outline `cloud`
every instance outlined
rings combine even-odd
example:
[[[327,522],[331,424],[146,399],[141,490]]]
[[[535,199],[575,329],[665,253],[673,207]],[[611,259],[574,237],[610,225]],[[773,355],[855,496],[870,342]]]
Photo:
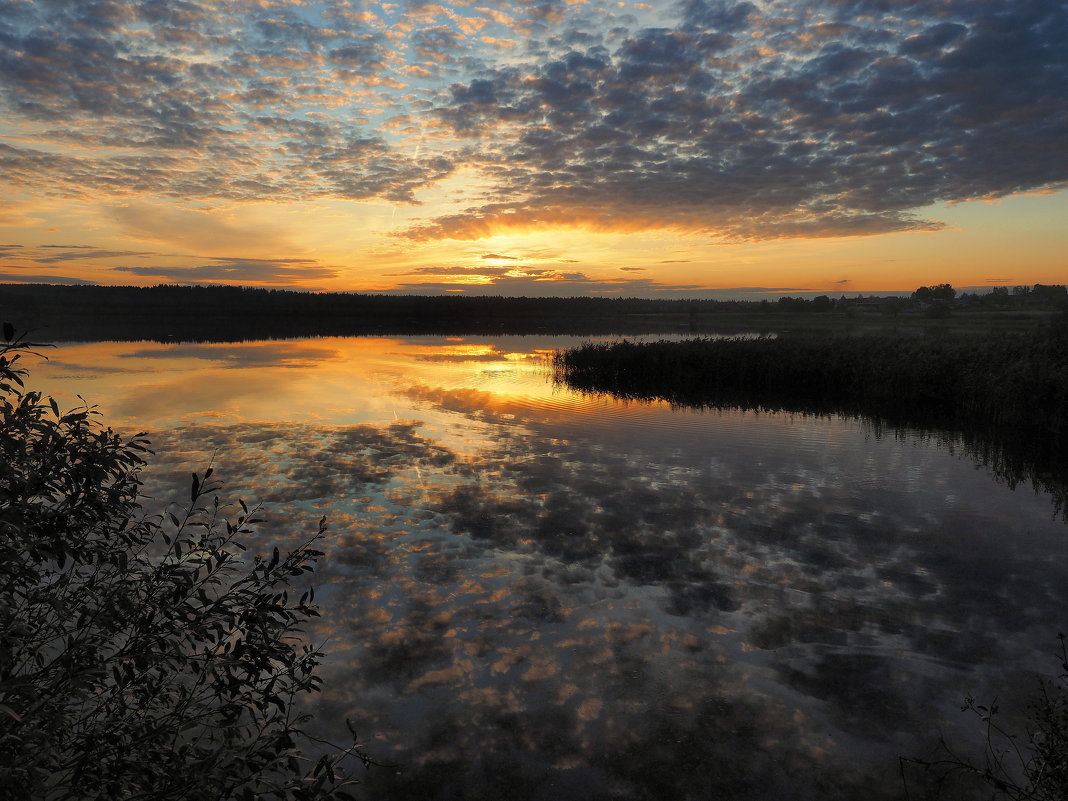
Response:
[[[472,276],[492,277],[501,276],[518,269],[514,267],[495,267],[479,265],[469,267],[465,266],[428,267],[415,268],[394,275],[422,275],[445,276]]]
[[[91,266],[117,273],[162,281],[189,283],[232,283],[277,286],[299,285],[307,281],[330,279],[339,275],[340,267],[323,264],[312,258],[254,258],[227,256],[208,256],[150,251],[111,250],[88,244],[47,244],[38,246],[0,245],[0,256],[10,261],[5,267],[20,270],[46,270],[53,266],[94,262]],[[159,225],[157,239],[190,240],[188,244],[196,244],[196,234],[207,235],[213,233],[220,237],[219,243],[228,242],[236,250],[254,234],[254,229],[245,229],[210,217],[188,212],[161,212],[157,218],[149,210],[141,209],[146,224]],[[60,282],[57,276],[39,275],[38,281]],[[64,283],[94,283],[80,279],[62,279]],[[265,235],[260,245],[271,245],[271,236]],[[182,230],[180,225],[189,221],[188,229]],[[11,272],[12,280],[24,280]],[[178,235],[170,237],[171,225]]]
[[[941,229],[920,210],[935,204],[1060,188],[1068,183],[1067,8],[1044,0],[815,0],[802,4],[697,0],[627,7],[550,1],[454,6],[407,2],[366,9],[327,3],[238,2],[218,4],[125,0],[71,4],[0,1],[0,136],[0,171],[7,186],[29,196],[130,199],[135,210],[117,214],[127,229],[186,246],[203,233],[223,235],[222,252],[232,252],[240,232],[153,222],[136,213],[139,200],[291,201],[330,198],[410,204],[461,166],[478,175],[448,213],[424,215],[405,234],[408,238],[474,240],[496,234],[562,228],[623,232],[654,229],[701,233],[723,241],[863,235]],[[1,208],[0,224],[21,220],[16,209]]]
[[[35,225],[39,225],[43,222],[41,218],[32,216],[24,205],[10,201],[0,201],[0,227],[5,227],[24,228]]]
[[[690,0],[675,27],[642,29],[624,39],[613,53],[599,45],[516,67],[499,67],[451,88],[451,101],[436,110],[444,125],[479,144],[482,170],[499,180],[495,200],[414,226],[408,237],[474,239],[493,234],[563,226],[615,232],[652,228],[705,232],[725,240],[864,235],[896,231],[940,229],[941,223],[915,216],[915,209],[941,202],[1000,196],[1068,182],[1068,56],[1061,44],[1068,33],[1068,11],[1063,5],[1037,2],[911,2],[889,15],[878,0],[809,3],[801,6]]]
[[[406,86],[394,75],[397,58],[386,35],[369,27],[359,15],[303,15],[270,3],[185,4],[179,12],[161,9],[156,0],[119,0],[68,7],[61,4],[29,4],[7,0],[1,4],[0,108],[44,144],[39,147],[0,143],[0,162],[7,182],[27,190],[72,196],[100,193],[183,198],[288,199],[317,197],[384,198],[400,203],[414,202],[414,192],[452,170],[448,160],[434,153],[420,158],[398,152],[365,124],[365,115],[327,113],[323,121],[308,120],[308,110],[329,112],[355,104],[391,107],[394,98],[358,96],[351,86]]]
[[[415,225],[398,235],[417,241],[440,239],[475,240],[497,235],[524,234],[550,229],[583,230],[600,233],[630,233],[658,229],[689,233],[706,233],[729,242],[798,237],[818,238],[880,234],[895,231],[938,231],[945,226],[939,221],[914,218],[905,213],[838,212],[821,216],[755,208],[758,199],[750,198],[751,207],[742,215],[734,210],[741,195],[725,191],[719,198],[677,197],[687,187],[674,184],[673,177],[659,178],[653,172],[646,176],[625,175],[627,186],[550,190],[533,207],[528,200],[511,204],[495,203],[469,208],[461,213],[443,216]],[[698,209],[701,202],[710,204],[706,212]],[[605,197],[596,197],[603,188]]]
[[[450,280],[406,281],[393,290],[380,291],[380,294],[437,294],[461,292],[468,295],[543,297],[562,297],[592,295],[627,297],[737,299],[761,299],[776,293],[815,291],[810,288],[786,287],[739,287],[710,290],[695,284],[669,284],[650,278],[592,278],[581,272],[561,271],[550,268],[476,267],[421,268],[402,275],[428,275]]]
[[[310,280],[330,279],[338,275],[338,268],[320,265],[313,259],[275,259],[213,258],[210,263],[191,266],[116,266],[113,270],[138,276],[178,282],[210,282],[276,284],[280,285],[297,284]]]
[[[68,251],[59,254],[36,258],[35,262],[43,264],[52,264],[73,261],[96,259],[111,259],[119,257],[136,257],[160,255],[150,251],[126,251],[98,249],[87,246],[44,245],[40,248],[57,249]]]
[[[110,217],[130,236],[203,252],[220,252],[275,250],[283,250],[288,247],[289,233],[276,225],[257,224],[229,220],[223,215],[173,207],[168,205],[138,201],[110,207],[107,211]]]
[[[51,284],[74,285],[91,285],[97,283],[93,281],[74,277],[56,275],[0,272],[0,283],[32,283]]]
[[[462,35],[447,25],[439,25],[429,28],[424,28],[415,32],[412,37],[412,45],[415,52],[422,59],[435,62],[447,63],[454,60],[454,54],[463,47]]]

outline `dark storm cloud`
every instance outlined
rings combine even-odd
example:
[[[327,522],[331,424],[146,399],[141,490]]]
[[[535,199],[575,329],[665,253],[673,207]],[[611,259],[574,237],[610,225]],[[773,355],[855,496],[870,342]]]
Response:
[[[496,201],[412,229],[410,236],[472,238],[496,229],[576,224],[602,230],[662,227],[707,231],[735,239],[789,236],[854,235],[937,228],[940,224],[915,217],[913,210],[937,202],[990,197],[1063,184],[1068,177],[1068,8],[1059,3],[1032,2],[816,2],[795,6],[690,0],[677,27],[642,30],[625,39],[611,55],[599,47],[520,67],[496,69],[452,88],[452,102],[437,112],[460,135],[476,138],[511,130],[511,138],[483,161],[483,169],[501,179]]]

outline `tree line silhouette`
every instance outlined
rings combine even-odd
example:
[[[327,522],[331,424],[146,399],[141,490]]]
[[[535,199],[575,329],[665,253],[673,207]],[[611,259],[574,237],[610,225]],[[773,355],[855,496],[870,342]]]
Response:
[[[892,315],[913,312],[939,316],[953,307],[983,309],[1052,308],[1068,304],[1065,286],[1016,287],[1011,294],[1003,286],[985,295],[959,295],[947,284],[920,288],[910,297],[783,297],[773,301],[599,297],[520,297],[449,295],[439,296],[324,293],[232,286],[123,286],[10,284],[0,287],[0,313],[20,328],[55,341],[66,339],[176,339],[192,341],[386,333],[559,334],[621,333],[684,328],[715,319],[720,325],[745,315],[767,316],[769,323],[780,313],[826,316],[881,312]]]

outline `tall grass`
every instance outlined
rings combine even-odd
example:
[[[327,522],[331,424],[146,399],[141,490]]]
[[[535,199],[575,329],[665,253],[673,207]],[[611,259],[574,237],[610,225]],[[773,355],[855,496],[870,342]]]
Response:
[[[818,408],[866,411],[895,417],[986,425],[1038,431],[1060,440],[1068,434],[1068,325],[1062,322],[1027,334],[980,337],[910,337],[887,334],[856,336],[806,335],[775,338],[694,339],[674,342],[588,344],[554,354],[556,378],[577,389],[639,399],[661,399],[681,405],[700,406],[736,401],[745,405],[810,404]]]

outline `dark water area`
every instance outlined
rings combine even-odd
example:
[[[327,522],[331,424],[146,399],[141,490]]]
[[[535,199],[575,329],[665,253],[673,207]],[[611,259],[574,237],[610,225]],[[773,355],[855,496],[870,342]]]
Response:
[[[878,414],[864,414],[861,405],[826,402],[807,402],[784,396],[766,394],[759,399],[741,397],[735,394],[725,397],[714,394],[700,398],[692,397],[685,402],[675,399],[669,402],[672,408],[712,413],[748,412],[756,414],[785,415],[797,418],[837,418],[854,420],[866,427],[878,438],[896,438],[907,441],[921,441],[974,462],[976,468],[988,472],[992,479],[1013,489],[1024,487],[1049,497],[1053,517],[1068,522],[1068,452],[1061,438],[1040,430],[1015,430],[1009,426],[986,425],[965,425],[945,415],[927,415],[913,407],[897,411],[885,408]],[[572,389],[595,397],[602,396],[623,400],[651,403],[661,399],[625,394],[621,395],[597,388],[597,382],[564,381]]]
[[[933,756],[942,738],[963,753],[981,753],[981,728],[959,709],[964,696],[999,700],[1009,723],[1022,714],[1039,677],[1057,670],[1053,654],[1068,600],[1068,527],[1054,516],[1054,494],[1007,471],[1015,460],[956,433],[926,431],[844,414],[733,407],[695,408],[577,391],[554,383],[548,357],[581,337],[394,337],[203,344],[104,343],[60,346],[35,372],[36,385],[67,400],[82,393],[120,430],[150,430],[156,451],[145,489],[161,507],[187,490],[188,472],[212,459],[229,495],[264,504],[268,521],[249,549],[297,540],[326,513],[331,530],[315,580],[324,615],[311,636],[328,650],[325,693],[313,704],[321,734],[343,740],[348,718],[375,757],[394,766],[360,770],[360,797],[398,799],[904,799],[898,756]],[[967,788],[952,786],[941,797],[967,798]]]

